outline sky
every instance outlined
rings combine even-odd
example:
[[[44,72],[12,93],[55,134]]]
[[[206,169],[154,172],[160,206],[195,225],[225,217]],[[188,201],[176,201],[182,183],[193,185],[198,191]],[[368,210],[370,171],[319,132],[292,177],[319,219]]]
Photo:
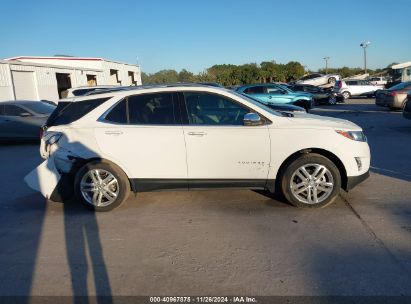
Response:
[[[92,0],[82,1],[72,0],[68,1],[2,0],[2,12],[0,38],[0,59],[22,55],[48,56],[63,54],[84,57],[98,57],[130,63],[138,63],[144,72],[151,73],[164,69],[187,70],[198,73],[215,64],[233,64],[256,63],[274,60],[279,64],[297,60],[312,71],[325,67],[324,57],[329,56],[329,67],[363,67],[363,51],[359,44],[364,41],[372,42],[367,50],[368,67],[372,69],[384,67],[393,62],[411,61],[411,0],[305,0],[247,0],[178,0],[112,1]]]

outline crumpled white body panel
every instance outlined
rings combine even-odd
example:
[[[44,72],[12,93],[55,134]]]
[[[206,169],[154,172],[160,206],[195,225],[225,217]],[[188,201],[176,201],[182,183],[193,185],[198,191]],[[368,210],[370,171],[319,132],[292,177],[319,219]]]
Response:
[[[41,164],[27,175],[26,175],[24,179],[28,186],[33,189],[42,193],[42,195],[48,199],[51,195],[53,191],[56,187],[61,177],[56,168],[52,159],[48,159]]]

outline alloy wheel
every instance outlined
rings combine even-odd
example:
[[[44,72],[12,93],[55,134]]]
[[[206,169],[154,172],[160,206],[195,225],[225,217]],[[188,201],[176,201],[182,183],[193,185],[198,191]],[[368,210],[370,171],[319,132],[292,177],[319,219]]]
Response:
[[[297,169],[292,175],[290,185],[292,195],[299,201],[303,203],[312,205],[321,203],[329,197],[333,191],[334,187],[334,180],[331,173],[324,165],[316,164],[305,164]]]
[[[107,206],[113,203],[117,198],[119,194],[119,184],[117,178],[113,174],[106,170],[100,169],[92,169],[87,171],[82,178],[80,184],[80,190],[83,197],[89,204],[99,207]]]

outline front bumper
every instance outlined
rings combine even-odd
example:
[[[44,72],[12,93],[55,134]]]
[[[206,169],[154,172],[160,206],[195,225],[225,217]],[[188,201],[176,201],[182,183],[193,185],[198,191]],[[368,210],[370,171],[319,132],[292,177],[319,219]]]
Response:
[[[345,190],[347,191],[351,190],[356,186],[367,179],[370,176],[369,171],[366,172],[358,176],[348,176],[347,179],[347,185]]]

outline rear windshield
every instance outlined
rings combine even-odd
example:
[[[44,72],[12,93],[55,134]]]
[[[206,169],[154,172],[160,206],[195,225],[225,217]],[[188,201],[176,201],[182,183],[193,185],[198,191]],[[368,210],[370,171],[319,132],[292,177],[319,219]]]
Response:
[[[59,102],[54,112],[51,114],[46,123],[46,127],[69,124],[79,119],[100,105],[112,97],[107,98],[102,98],[90,100],[75,102]]]
[[[404,83],[400,83],[390,88],[390,90],[401,90],[407,88],[409,86],[411,86],[411,82],[402,82]]]

